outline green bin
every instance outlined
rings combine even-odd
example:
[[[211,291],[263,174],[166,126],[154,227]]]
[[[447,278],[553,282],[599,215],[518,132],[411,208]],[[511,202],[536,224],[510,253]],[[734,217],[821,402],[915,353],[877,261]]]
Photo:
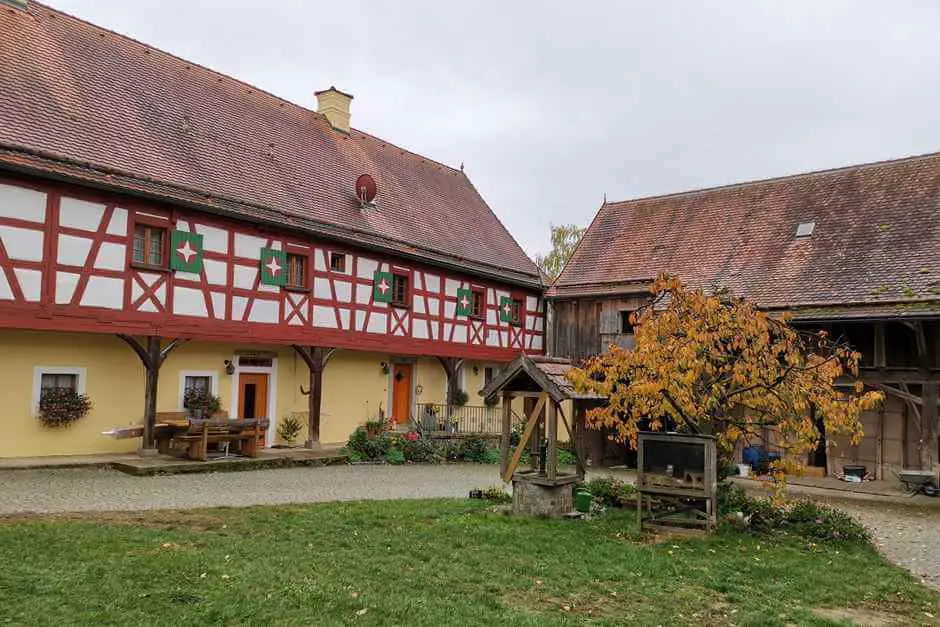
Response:
[[[593,495],[588,491],[580,488],[575,494],[574,498],[575,504],[575,508],[578,512],[585,513],[590,512],[591,504],[593,500]]]

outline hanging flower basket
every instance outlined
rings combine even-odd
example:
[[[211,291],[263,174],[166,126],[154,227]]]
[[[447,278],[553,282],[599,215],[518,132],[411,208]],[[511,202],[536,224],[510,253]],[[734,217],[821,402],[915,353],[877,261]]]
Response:
[[[40,397],[38,419],[47,427],[55,428],[67,426],[85,416],[92,407],[92,403],[87,396],[67,388],[51,388],[42,390]]]
[[[194,388],[190,388],[185,391],[183,404],[185,409],[189,411],[190,416],[194,418],[210,418],[220,411],[221,407],[221,399],[207,390]]]

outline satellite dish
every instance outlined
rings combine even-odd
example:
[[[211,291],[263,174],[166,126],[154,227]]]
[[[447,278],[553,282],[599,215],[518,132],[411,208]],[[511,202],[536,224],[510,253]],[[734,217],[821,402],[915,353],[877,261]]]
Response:
[[[375,180],[368,174],[361,174],[356,181],[356,195],[359,199],[362,205],[371,204],[375,198],[377,193],[377,186]]]

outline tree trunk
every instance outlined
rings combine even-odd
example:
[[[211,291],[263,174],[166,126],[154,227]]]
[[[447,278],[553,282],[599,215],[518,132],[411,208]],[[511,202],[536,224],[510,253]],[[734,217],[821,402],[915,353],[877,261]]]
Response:
[[[446,403],[449,408],[456,404],[456,396],[460,389],[459,382],[459,377],[463,367],[463,359],[448,357],[439,357],[438,359],[444,369],[447,379],[447,384]]]

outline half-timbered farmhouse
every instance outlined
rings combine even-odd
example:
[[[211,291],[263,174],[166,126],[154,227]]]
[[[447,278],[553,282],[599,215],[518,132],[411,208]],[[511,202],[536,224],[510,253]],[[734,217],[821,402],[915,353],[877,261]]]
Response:
[[[186,389],[203,387],[217,394],[230,418],[270,417],[267,444],[275,443],[277,422],[294,413],[309,418],[310,430],[299,439],[326,443],[343,442],[356,425],[385,411],[399,421],[408,420],[418,404],[443,402],[448,390],[465,389],[474,403],[492,366],[544,348],[540,274],[460,169],[451,168],[351,127],[350,96],[332,87],[317,93],[317,110],[296,105],[245,83],[37,3],[0,2],[0,424],[0,457],[130,451],[141,441],[103,438],[101,432],[181,409]],[[95,406],[88,415],[65,429],[49,429],[35,419],[40,394],[53,386],[87,393]],[[376,196],[369,183],[356,187],[361,174],[375,182]]]
[[[899,467],[932,469],[938,458],[938,387],[940,383],[940,153],[916,157],[603,205],[562,274],[548,292],[553,313],[550,354],[577,360],[602,351],[611,343],[631,347],[632,335],[629,314],[646,301],[650,281],[663,271],[673,273],[695,288],[725,287],[771,311],[791,311],[796,325],[827,329],[833,337],[849,340],[863,355],[862,380],[888,394],[882,410],[864,415],[864,439],[857,447],[844,442],[823,442],[808,464],[836,473],[849,461],[863,464],[880,477]]]

